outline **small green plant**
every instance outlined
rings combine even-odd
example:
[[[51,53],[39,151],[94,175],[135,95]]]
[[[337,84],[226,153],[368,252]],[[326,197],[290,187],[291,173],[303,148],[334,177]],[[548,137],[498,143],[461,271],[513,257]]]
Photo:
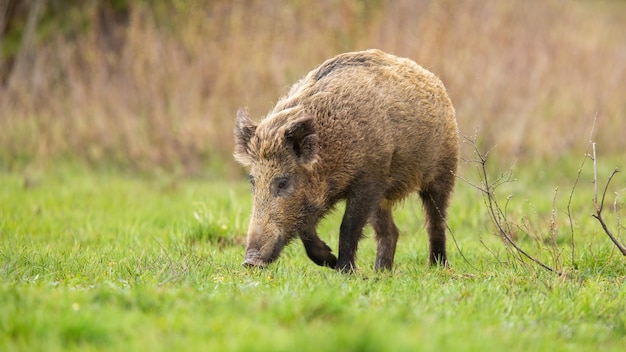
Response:
[[[228,225],[225,216],[218,218],[215,214],[216,209],[208,209],[205,203],[197,203],[197,209],[193,211],[194,223],[188,228],[186,238],[191,244],[201,244],[204,242],[218,246],[230,246],[236,244],[237,240]]]

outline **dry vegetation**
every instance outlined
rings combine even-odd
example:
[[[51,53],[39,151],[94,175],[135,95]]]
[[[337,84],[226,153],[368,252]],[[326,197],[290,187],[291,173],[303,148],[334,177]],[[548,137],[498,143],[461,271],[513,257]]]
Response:
[[[210,165],[230,165],[234,116],[238,106],[249,106],[253,116],[260,118],[294,81],[327,58],[341,52],[375,47],[413,59],[442,77],[455,104],[462,133],[470,134],[479,128],[482,145],[498,145],[499,154],[514,157],[559,157],[575,146],[582,151],[592,119],[598,113],[596,138],[602,151],[620,151],[626,147],[623,135],[626,103],[626,2],[544,1],[432,1],[402,0],[389,3],[382,1],[206,1],[158,2],[138,1],[114,9],[112,2],[97,1],[76,5],[58,21],[45,21],[55,2],[43,2],[36,33],[30,44],[22,40],[22,49],[14,62],[6,60],[6,44],[0,67],[3,79],[0,85],[0,169],[13,169],[67,157],[94,163],[107,163],[144,171],[155,167],[195,174]]]

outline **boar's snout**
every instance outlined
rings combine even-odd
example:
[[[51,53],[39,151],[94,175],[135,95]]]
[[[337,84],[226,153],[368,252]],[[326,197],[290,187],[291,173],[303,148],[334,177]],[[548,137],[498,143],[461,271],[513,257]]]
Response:
[[[261,260],[259,251],[254,249],[248,249],[247,251],[246,249],[245,259],[243,263],[241,264],[245,267],[264,267],[269,263],[262,260]]]
[[[242,265],[246,267],[264,267],[273,262],[277,259],[284,246],[284,242],[283,237],[272,231],[266,232],[254,224],[250,226],[245,255],[245,259]]]

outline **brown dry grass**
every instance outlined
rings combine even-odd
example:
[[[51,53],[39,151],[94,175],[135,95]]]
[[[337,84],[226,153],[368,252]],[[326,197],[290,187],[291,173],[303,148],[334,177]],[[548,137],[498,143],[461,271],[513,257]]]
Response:
[[[617,152],[626,148],[625,128],[626,104],[626,6],[624,2],[544,1],[393,1],[340,1],[326,0],[311,2],[199,1],[160,3],[151,8],[139,3],[130,7],[128,21],[104,37],[97,26],[87,27],[76,35],[56,34],[37,44],[27,70],[0,88],[0,168],[20,168],[33,164],[42,165],[63,158],[77,158],[92,164],[112,164],[142,171],[158,168],[196,173],[211,165],[231,166],[232,130],[236,107],[247,106],[258,120],[295,81],[325,59],[338,53],[375,47],[413,59],[443,78],[455,105],[462,134],[471,135],[478,128],[482,145],[498,145],[499,154],[513,157],[560,157],[574,147],[583,150],[593,118],[598,113],[596,139],[603,150]],[[91,23],[97,23],[95,8],[84,6]]]

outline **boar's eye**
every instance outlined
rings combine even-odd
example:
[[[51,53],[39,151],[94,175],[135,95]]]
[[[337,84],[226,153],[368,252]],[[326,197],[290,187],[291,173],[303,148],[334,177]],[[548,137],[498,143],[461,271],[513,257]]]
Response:
[[[248,175],[248,180],[252,186],[253,190],[254,189],[255,183],[254,177],[252,175]]]
[[[272,182],[270,191],[272,195],[276,197],[280,197],[288,195],[293,189],[292,179],[287,176],[280,176],[275,178]]]

